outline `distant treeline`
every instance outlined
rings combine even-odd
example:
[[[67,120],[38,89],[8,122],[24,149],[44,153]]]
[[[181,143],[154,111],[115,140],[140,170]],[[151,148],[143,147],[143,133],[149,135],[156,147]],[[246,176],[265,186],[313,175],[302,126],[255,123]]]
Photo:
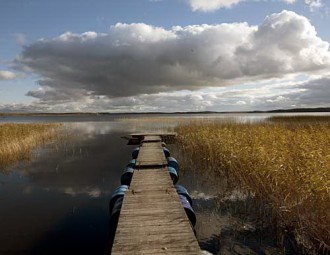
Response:
[[[330,112],[330,108],[328,107],[321,107],[317,108],[303,108],[285,109],[280,109],[268,111],[264,111],[265,113],[269,112],[270,113],[287,113],[294,112],[292,113],[299,112],[303,113],[306,112]],[[260,111],[255,111],[256,113]],[[260,112],[262,112],[261,110]]]
[[[119,113],[103,112],[79,112],[57,113],[22,113],[6,112],[0,113],[0,116],[70,116],[93,115],[125,115],[148,114],[158,114],[156,115],[163,114],[222,114],[245,113],[293,113],[297,112],[298,113],[321,112],[330,112],[330,107],[319,107],[317,108],[304,108],[284,109],[280,109],[265,111],[196,111],[198,112],[191,111],[169,112],[123,112]]]

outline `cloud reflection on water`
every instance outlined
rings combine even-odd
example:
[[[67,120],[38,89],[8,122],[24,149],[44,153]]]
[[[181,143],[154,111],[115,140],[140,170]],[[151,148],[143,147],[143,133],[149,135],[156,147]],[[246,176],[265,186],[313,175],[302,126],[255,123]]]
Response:
[[[108,241],[109,237],[108,222],[109,218],[108,207],[110,193],[120,184],[120,177],[123,169],[131,157],[132,147],[126,145],[126,141],[119,137],[135,132],[143,132],[164,130],[168,127],[173,128],[177,123],[176,121],[161,123],[157,121],[145,122],[140,119],[129,121],[115,121],[113,117],[107,116],[98,121],[92,121],[86,117],[88,121],[82,121],[83,117],[78,117],[79,122],[66,122],[64,128],[71,132],[67,139],[56,146],[52,146],[45,148],[46,153],[39,153],[33,161],[20,164],[13,167],[7,175],[0,173],[0,227],[6,231],[0,231],[0,254],[63,254],[68,252],[83,254],[109,254]],[[194,208],[197,214],[197,229],[198,237],[205,247],[219,251],[217,244],[220,234],[223,234],[223,240],[228,240],[227,248],[233,243],[241,241],[235,238],[232,226],[242,220],[234,216],[236,208],[240,208],[245,202],[239,193],[225,193],[226,189],[225,181],[222,177],[204,169],[195,170],[187,165],[184,170],[184,161],[173,146],[169,145],[171,152],[181,162],[180,175],[180,184],[186,187],[191,193],[194,200]],[[204,117],[212,119],[223,119],[229,115],[204,115]],[[178,121],[190,118],[197,118],[196,115],[191,116],[177,115]],[[270,115],[258,115],[257,120],[264,118]],[[241,231],[245,232],[244,226],[251,223],[245,221]],[[244,120],[244,115],[237,115],[239,120]],[[253,120],[255,115],[250,115],[246,119]],[[219,212],[219,208],[224,208],[224,212]],[[141,115],[145,118],[152,119],[152,117]],[[252,233],[252,238],[256,238],[256,234]],[[261,247],[257,242],[254,247]],[[58,119],[53,117],[54,122]]]
[[[125,165],[129,161],[132,148],[126,145],[126,141],[119,137],[127,134],[124,129],[113,130],[112,123],[96,122],[65,124],[72,134],[67,140],[62,142],[54,148],[52,145],[46,149],[47,153],[40,153],[32,162],[25,162],[13,167],[8,175],[0,174],[0,208],[1,214],[0,221],[1,229],[7,229],[0,233],[0,254],[8,254],[37,254],[50,254],[61,253],[66,249],[71,250],[75,253],[84,254],[95,252],[102,254],[107,253],[108,225],[108,202],[110,193],[120,184],[120,176]],[[90,241],[86,244],[82,243],[85,239]]]

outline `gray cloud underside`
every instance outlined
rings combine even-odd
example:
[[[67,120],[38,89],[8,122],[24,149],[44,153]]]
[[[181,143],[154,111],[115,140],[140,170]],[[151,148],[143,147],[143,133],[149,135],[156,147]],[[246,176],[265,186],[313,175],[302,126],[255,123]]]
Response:
[[[111,27],[108,34],[98,34],[94,32],[88,32],[81,34],[66,33],[54,39],[42,39],[29,46],[25,47],[22,53],[15,61],[16,69],[32,71],[41,77],[39,81],[40,89],[28,92],[28,95],[37,98],[42,103],[62,103],[79,100],[93,96],[122,97],[173,91],[184,89],[195,90],[205,87],[216,86],[226,86],[244,81],[250,81],[282,76],[288,74],[304,72],[311,73],[329,68],[330,62],[329,43],[318,37],[314,28],[306,18],[290,11],[284,11],[266,17],[262,24],[256,27],[243,23],[208,25],[199,25],[183,27],[174,27],[169,30],[144,24],[123,24],[119,23]]]
[[[166,112],[183,111],[220,111],[269,110],[281,108],[314,107],[330,107],[330,75],[304,82],[286,81],[284,80],[277,82],[266,84],[257,88],[235,89],[226,88],[217,91],[217,88],[212,92],[199,91],[182,93],[167,93],[147,94],[135,96],[114,98],[110,99],[105,96],[98,96],[90,95],[73,102],[62,102],[55,104],[51,104],[44,102],[38,102],[28,105],[21,104],[11,105],[0,105],[0,111],[37,112],[62,112],[85,111],[141,112],[150,111],[162,111]]]
[[[157,95],[145,95],[131,98],[131,107],[135,107],[136,110],[150,110],[152,111],[156,109],[162,111],[214,111],[271,110],[279,108],[319,107],[330,107],[330,75],[320,78],[304,82],[292,82],[273,85],[267,85],[254,89],[239,89],[233,90],[227,89],[222,92],[207,93],[197,91],[190,94],[180,95],[173,93],[161,96]],[[126,99],[117,99],[117,105],[129,105]]]

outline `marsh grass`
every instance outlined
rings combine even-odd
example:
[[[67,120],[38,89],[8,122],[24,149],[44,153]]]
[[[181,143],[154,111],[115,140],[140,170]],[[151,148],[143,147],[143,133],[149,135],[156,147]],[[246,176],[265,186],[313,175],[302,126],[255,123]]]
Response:
[[[0,169],[4,169],[8,166],[18,161],[23,160],[30,159],[33,154],[33,150],[39,146],[55,140],[58,136],[57,129],[61,124],[0,124]]]
[[[329,251],[330,239],[330,134],[330,118],[294,117],[274,117],[263,123],[225,123],[221,122],[207,123],[199,122],[180,125],[176,128],[179,149],[185,157],[190,159],[202,171],[212,171],[224,176],[253,196],[259,202],[261,214],[265,207],[270,208],[270,213],[266,213],[273,224],[282,229],[289,230],[295,237],[298,243],[311,253],[313,249],[325,254]]]

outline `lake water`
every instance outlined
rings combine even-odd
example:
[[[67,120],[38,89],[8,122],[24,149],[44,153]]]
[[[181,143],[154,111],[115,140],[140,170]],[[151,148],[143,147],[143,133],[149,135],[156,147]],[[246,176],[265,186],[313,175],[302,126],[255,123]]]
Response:
[[[111,193],[120,183],[120,178],[123,168],[131,158],[131,152],[134,147],[126,145],[126,141],[120,137],[136,132],[145,132],[172,129],[176,125],[176,121],[169,121],[164,124],[158,124],[157,121],[149,123],[143,120],[158,116],[142,115],[132,116],[142,121],[117,121],[118,118],[129,119],[132,115],[69,116],[19,117],[0,117],[0,123],[9,122],[25,123],[30,122],[62,122],[72,135],[65,141],[36,150],[34,159],[27,162],[21,162],[0,172],[0,254],[109,254],[109,219],[108,204]],[[201,247],[216,254],[274,254],[278,254],[278,248],[273,238],[264,237],[260,242],[260,237],[252,234],[242,235],[233,232],[233,225],[241,224],[242,228],[252,233],[254,226],[247,221],[237,220],[230,211],[233,207],[228,210],[222,211],[220,206],[229,206],[216,199],[221,189],[218,184],[222,182],[215,176],[208,176],[185,169],[181,175],[179,183],[185,186],[193,197],[198,222],[196,227],[197,235]],[[263,121],[269,114],[207,114],[199,115],[193,115],[159,115],[160,118],[177,118],[178,120],[196,118],[212,119],[217,118],[231,118],[238,121]],[[170,149],[175,152],[175,146],[169,145]]]

